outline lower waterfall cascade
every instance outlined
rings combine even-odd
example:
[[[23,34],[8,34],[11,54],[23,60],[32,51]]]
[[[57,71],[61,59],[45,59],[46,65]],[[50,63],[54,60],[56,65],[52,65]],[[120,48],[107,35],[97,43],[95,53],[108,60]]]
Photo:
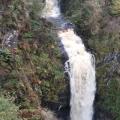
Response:
[[[63,30],[58,30],[57,33],[58,37],[59,37],[62,44],[66,53],[67,53],[69,59],[65,62],[65,72],[67,72],[69,76],[70,80],[70,89],[71,93],[70,104],[71,109],[70,112],[70,119],[73,120],[92,120],[93,114],[93,104],[95,96],[96,87],[95,70],[95,60],[93,55],[86,51],[85,47],[80,37],[76,35],[75,31],[74,33],[74,28],[69,28],[66,30],[65,31],[63,27]],[[49,21],[49,22],[53,22],[51,23],[56,26],[56,23],[58,26],[62,26],[64,25],[66,21],[64,21],[61,14],[59,5],[57,0],[46,0],[46,3],[42,13],[42,17]]]

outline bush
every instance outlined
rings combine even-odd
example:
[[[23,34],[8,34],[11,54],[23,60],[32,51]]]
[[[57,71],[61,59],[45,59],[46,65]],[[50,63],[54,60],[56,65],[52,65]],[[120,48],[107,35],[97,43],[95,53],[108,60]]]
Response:
[[[17,113],[18,107],[14,105],[14,104],[3,97],[0,97],[0,119],[3,120],[20,120],[17,115]]]
[[[111,8],[110,6],[111,10],[111,12],[114,16],[115,15],[119,16],[120,14],[120,0],[112,0],[111,3]]]

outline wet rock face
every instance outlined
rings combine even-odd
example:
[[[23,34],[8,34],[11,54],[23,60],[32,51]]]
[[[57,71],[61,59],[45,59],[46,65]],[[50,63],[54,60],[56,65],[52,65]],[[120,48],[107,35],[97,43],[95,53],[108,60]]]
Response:
[[[68,30],[66,29],[74,29],[75,27],[72,23],[68,22],[63,24],[62,23],[62,27],[61,25],[62,29]]]
[[[6,36],[5,34],[2,42],[2,47],[5,48],[16,48],[17,47],[18,39],[18,32],[14,30],[15,31],[13,31],[6,33]]]
[[[120,84],[120,54],[120,44],[119,40],[120,36],[120,22],[118,22],[120,18],[119,9],[120,5],[119,7],[118,1],[107,1],[103,0],[99,3],[95,0],[61,0],[61,7],[63,14],[67,17],[75,24],[77,29],[77,33],[82,37],[85,43],[87,49],[89,50],[95,55],[96,59],[96,63],[97,89],[97,97],[95,102],[96,110],[96,115],[95,120],[119,120],[120,118],[120,108],[119,104],[120,98],[120,94],[119,96],[120,90],[119,86]],[[112,117],[110,117],[110,114],[112,114]],[[107,112],[102,112],[105,111]]]

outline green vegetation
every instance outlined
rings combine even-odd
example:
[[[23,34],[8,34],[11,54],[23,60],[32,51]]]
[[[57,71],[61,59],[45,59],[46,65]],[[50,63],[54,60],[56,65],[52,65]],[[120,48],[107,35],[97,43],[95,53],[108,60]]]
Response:
[[[3,120],[21,120],[19,119],[17,113],[18,115],[17,110],[18,112],[18,106],[17,108],[14,104],[3,97],[0,97],[0,119]]]
[[[59,94],[65,90],[66,84],[64,77],[64,68],[62,64],[61,58],[61,54],[57,44],[56,37],[52,28],[51,24],[46,22],[45,20],[39,18],[42,7],[44,3],[40,2],[38,5],[36,1],[27,1],[17,0],[13,0],[3,7],[4,12],[2,17],[1,15],[0,24],[0,42],[1,40],[0,47],[1,45],[0,54],[0,91],[2,95],[11,98],[16,105],[19,106],[15,113],[20,112],[20,117],[31,120],[43,120],[40,114],[39,107],[41,108],[41,101],[59,102]],[[13,30],[16,30],[19,34],[17,39],[17,46],[5,47],[2,42],[6,35]],[[12,118],[8,120],[17,120],[17,118]],[[9,118],[9,114],[5,117]],[[4,5],[4,0],[1,5]],[[7,120],[7,118],[4,119]]]
[[[111,9],[111,14],[119,16],[120,14],[120,0],[111,0],[111,4],[110,11]]]

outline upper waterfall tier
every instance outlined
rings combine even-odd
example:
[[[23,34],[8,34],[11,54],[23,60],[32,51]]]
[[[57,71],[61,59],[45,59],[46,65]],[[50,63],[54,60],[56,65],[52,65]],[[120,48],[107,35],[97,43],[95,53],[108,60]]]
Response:
[[[42,16],[43,17],[47,19],[48,18],[54,17],[52,18],[59,17],[61,15],[60,8],[58,6],[58,1],[56,0],[46,0],[46,3],[42,13],[43,13]]]

